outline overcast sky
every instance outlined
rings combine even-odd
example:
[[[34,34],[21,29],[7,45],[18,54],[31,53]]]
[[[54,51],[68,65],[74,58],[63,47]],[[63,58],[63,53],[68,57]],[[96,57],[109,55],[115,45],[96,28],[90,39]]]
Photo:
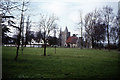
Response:
[[[31,18],[32,22],[38,22],[39,20],[39,15],[40,13],[47,14],[53,14],[59,18],[59,19],[58,23],[57,21],[58,27],[62,28],[62,30],[65,30],[66,25],[67,26],[69,31],[72,33],[70,34],[79,34],[75,27],[76,27],[76,23],[78,22],[79,18],[79,10],[81,10],[83,14],[83,16],[88,13],[93,11],[93,10],[97,8],[97,9],[102,8],[102,7],[107,5],[112,7],[114,11],[115,15],[117,13],[118,9],[118,1],[120,0],[31,0],[30,3],[30,5],[28,7],[30,8],[29,15],[31,15]],[[37,30],[37,28],[32,28],[33,30]]]
[[[76,33],[74,34],[79,34],[75,27],[76,27],[76,23],[78,22],[79,18],[79,10],[81,10],[83,14],[83,16],[89,12],[91,12],[95,9],[98,8],[96,9],[102,8],[102,7],[107,5],[112,7],[114,11],[115,15],[117,13],[118,7],[118,1],[120,0],[102,0],[98,1],[94,0],[85,0],[87,1],[83,0],[34,0],[36,1],[31,1],[30,6],[29,6],[31,9],[33,14],[31,15],[33,23],[34,22],[38,22],[39,20],[39,15],[40,13],[47,14],[54,14],[59,18],[58,25],[58,26],[62,28],[63,31],[67,25],[68,29],[71,33],[71,34]]]

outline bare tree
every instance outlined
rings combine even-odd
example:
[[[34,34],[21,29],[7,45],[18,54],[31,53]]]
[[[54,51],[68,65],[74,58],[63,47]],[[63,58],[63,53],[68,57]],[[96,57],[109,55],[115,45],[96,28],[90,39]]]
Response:
[[[29,33],[31,27],[30,23],[32,22],[29,20],[29,16],[28,16],[26,24],[26,28],[25,41],[25,48],[28,43],[28,39]]]
[[[15,2],[11,0],[0,0],[0,10],[2,13],[3,15],[4,13],[4,17],[6,13],[7,15],[5,16],[9,17],[11,14],[12,10],[15,10],[18,6],[22,5],[17,3],[19,2]]]
[[[99,41],[103,40],[101,39],[105,37],[103,36],[104,34],[104,30],[105,30],[103,26],[104,26],[104,24],[101,19],[100,10],[95,9],[93,12],[89,13],[86,15],[84,21],[85,19],[85,33],[86,31],[85,36],[87,40],[86,41],[92,45],[92,48],[96,48],[95,44]]]
[[[54,15],[50,16],[45,15],[41,14],[40,15],[40,20],[39,27],[41,28],[41,32],[43,32],[42,37],[42,38],[44,42],[44,56],[46,56],[46,52],[47,42],[48,36],[50,35],[50,31],[51,33],[54,29],[54,26],[55,22],[57,19]]]
[[[23,8],[27,5],[25,4],[28,4],[27,0],[25,3],[23,0],[23,3],[19,2],[17,2],[10,0],[4,0],[6,1],[2,0],[0,2],[0,9],[2,12],[3,16],[1,17],[6,18],[14,17],[12,16],[13,14],[11,13],[18,10],[21,11],[21,16],[20,20],[21,18],[20,22],[20,26],[11,25],[14,23],[15,24],[14,22],[9,20],[9,25],[17,29],[18,29],[19,32],[17,40],[17,48],[15,60],[17,60],[19,47],[20,46],[20,42],[21,40],[23,45],[23,36],[22,38],[23,32],[23,27],[24,23],[23,25],[24,21],[24,11],[25,11],[27,10]],[[22,8],[19,7],[23,6],[22,7]]]
[[[25,9],[26,4],[28,4],[28,2],[24,2],[23,0],[21,9],[19,8],[18,8],[21,12],[20,25],[21,26],[17,27],[19,31],[17,41],[17,49],[15,59],[16,61],[18,57],[18,53],[21,42],[22,44],[21,46],[22,48],[21,47],[22,51],[23,54],[23,47],[24,39],[24,35],[23,37],[24,33],[23,34],[24,30],[24,12],[28,9]]]
[[[79,21],[78,25],[79,27],[78,28],[81,33],[81,43],[80,41],[81,46],[80,46],[82,50],[83,46],[83,26],[84,26],[83,22],[82,11],[79,11],[79,15],[80,13],[79,17]]]
[[[119,23],[119,29],[118,36],[119,40],[118,41],[118,49],[120,52],[120,1],[118,4],[119,11],[118,9],[118,15],[117,19]]]
[[[117,44],[118,36],[119,38],[118,32],[119,34],[119,20],[118,22],[117,17],[115,17],[115,18],[110,29],[110,38],[113,42],[115,46]]]
[[[94,36],[93,38],[94,30],[94,26],[95,22],[94,13],[92,12],[93,13],[88,13],[85,17],[85,25],[86,37],[89,37],[86,39],[89,39],[88,43],[89,42],[91,45],[92,43],[92,49],[94,46],[94,38],[93,40]]]
[[[109,52],[110,50],[110,24],[113,20],[114,18],[113,13],[113,9],[109,6],[105,6],[104,8],[103,6],[102,14],[103,12],[102,16],[103,14],[103,19],[105,23],[105,24],[107,27],[107,32],[106,30],[107,34],[107,36],[108,48]]]

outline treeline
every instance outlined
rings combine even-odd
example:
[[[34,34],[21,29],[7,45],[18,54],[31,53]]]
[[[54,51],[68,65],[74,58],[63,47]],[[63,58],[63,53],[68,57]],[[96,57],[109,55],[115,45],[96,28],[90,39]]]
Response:
[[[32,44],[33,44],[35,43],[31,43],[35,41],[35,42],[39,43],[43,43],[42,38],[43,33],[40,32],[42,31],[37,32],[33,31],[28,31],[27,33],[27,37],[28,38],[24,37],[24,46],[28,45],[28,44],[32,46]],[[55,45],[59,45],[59,39],[57,37],[49,36],[47,40],[47,41],[49,45],[47,46]],[[11,41],[9,38],[8,41],[10,41],[4,44],[16,44],[17,40],[17,35],[15,35],[17,34],[13,35]],[[26,39],[27,39],[27,40],[26,41]],[[38,45],[39,45],[39,44],[38,43]]]
[[[88,44],[91,44],[92,48],[106,48],[110,50],[111,49],[115,49],[119,48],[120,44],[119,45],[120,41],[120,17],[119,19],[120,14],[118,13],[119,14],[114,14],[113,12],[113,8],[109,6],[105,6],[101,9],[95,9],[94,11],[87,14],[86,14],[84,18],[81,15],[81,11],[80,14],[80,20],[78,26],[79,24],[79,29],[81,30],[79,30],[81,33],[81,38],[82,36],[85,40],[87,45]],[[82,30],[84,27],[85,31],[83,34]]]

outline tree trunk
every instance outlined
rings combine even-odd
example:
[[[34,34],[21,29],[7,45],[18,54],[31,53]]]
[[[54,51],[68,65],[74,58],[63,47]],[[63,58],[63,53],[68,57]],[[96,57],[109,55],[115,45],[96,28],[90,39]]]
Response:
[[[24,47],[26,47],[26,42],[25,45]]]
[[[82,36],[81,39],[81,49],[83,49],[83,45]]]
[[[108,45],[108,49],[110,52],[110,46],[109,35],[109,29],[107,24],[107,33]]]
[[[85,42],[85,47],[88,48],[87,43],[87,38]]]
[[[55,55],[56,53],[56,45],[55,47]]]
[[[17,61],[19,49],[20,43],[21,45],[20,40],[22,36],[21,37],[21,32],[23,32],[22,29],[23,19],[23,15],[24,9],[23,11],[24,7],[24,1],[23,3],[21,15],[20,26],[20,30],[18,35],[17,46],[18,44],[17,48],[15,60]],[[22,37],[22,39],[23,39],[23,38]],[[23,41],[22,40],[22,42],[23,42]],[[22,44],[23,46],[23,43]]]
[[[21,35],[19,34],[17,42],[17,48],[16,55],[14,59],[16,61],[17,61],[19,49],[20,43],[20,39]]]
[[[16,56],[14,60],[17,61],[18,56],[19,46],[19,44],[17,47]]]
[[[28,40],[26,36],[25,46],[24,46],[25,48],[28,43]]]
[[[83,44],[82,37],[82,25],[81,27],[81,50],[83,48]]]
[[[44,56],[46,56],[46,42],[45,40],[44,47]]]
[[[25,41],[23,40],[23,36],[22,36],[22,45],[21,45],[22,54],[23,54],[23,44],[25,43],[23,41]],[[23,35],[23,34],[22,34]]]
[[[18,35],[17,44],[17,48],[16,55],[14,59],[16,61],[17,61],[19,50],[20,43],[21,35],[21,29],[20,32]]]
[[[94,48],[94,40],[92,36],[92,48]]]

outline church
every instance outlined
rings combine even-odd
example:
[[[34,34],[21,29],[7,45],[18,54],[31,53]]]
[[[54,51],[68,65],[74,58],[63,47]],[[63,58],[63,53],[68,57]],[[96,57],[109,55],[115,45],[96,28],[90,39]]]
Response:
[[[78,38],[74,33],[73,36],[70,36],[70,32],[68,30],[67,25],[64,31],[61,31],[60,29],[60,35],[59,36],[60,42],[60,46],[63,47],[71,47],[72,48],[81,47],[81,44],[82,38]]]
[[[60,35],[59,36],[60,42],[60,46],[63,47],[67,47],[66,41],[68,38],[69,36],[70,38],[70,32],[68,32],[68,30],[67,25],[64,31],[61,31],[60,29]]]

